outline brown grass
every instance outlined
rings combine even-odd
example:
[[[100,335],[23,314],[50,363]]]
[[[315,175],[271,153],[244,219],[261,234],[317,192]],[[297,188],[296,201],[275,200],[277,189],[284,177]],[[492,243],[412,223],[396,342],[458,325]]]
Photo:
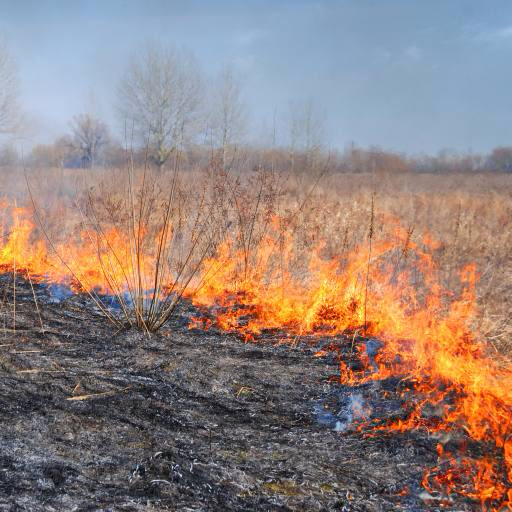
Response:
[[[411,239],[419,244],[427,232],[438,244],[434,257],[441,273],[443,284],[456,292],[459,271],[466,264],[475,262],[479,275],[478,290],[479,327],[491,345],[503,353],[512,353],[512,322],[510,318],[512,283],[512,259],[510,253],[512,242],[512,176],[500,174],[427,175],[399,174],[327,174],[317,183],[319,171],[298,177],[260,170],[245,172],[229,171],[226,175],[213,165],[206,170],[186,170],[181,173],[180,191],[198,196],[205,190],[209,214],[218,225],[209,224],[209,237],[221,239],[229,228],[234,232],[249,260],[251,248],[266,232],[270,215],[277,211],[294,231],[306,251],[322,240],[326,241],[325,251],[328,256],[342,255],[354,250],[368,238],[370,212],[374,211],[372,222],[372,236],[376,238],[390,234],[396,221],[407,229]],[[89,171],[49,170],[29,177],[39,204],[46,205],[43,213],[50,236],[58,237],[58,233],[73,231],[80,222],[77,205],[83,210],[94,207],[99,224],[123,222],[123,191],[130,187],[127,172],[118,169]],[[149,177],[154,205],[146,204],[148,215],[153,215],[167,203],[158,200],[166,196],[172,186],[172,171]],[[21,203],[28,198],[18,175],[13,171],[6,176],[6,182],[13,183],[12,191]],[[189,201],[181,196],[174,202],[189,206]],[[187,211],[187,218],[193,218],[194,212]],[[406,245],[401,256],[407,257]]]
[[[466,264],[475,263],[479,274],[477,290],[480,315],[480,329],[490,343],[501,352],[512,352],[512,321],[510,317],[512,284],[512,258],[510,252],[512,245],[512,176],[491,174],[438,176],[430,175],[369,176],[340,174],[327,178],[317,190],[309,208],[303,213],[302,226],[303,232],[329,241],[328,251],[334,254],[354,250],[367,235],[369,213],[374,192],[376,210],[374,230],[377,237],[392,227],[392,219],[397,219],[400,224],[408,229],[411,239],[419,243],[426,232],[439,243],[434,257],[442,276],[443,284],[456,292],[459,271]]]

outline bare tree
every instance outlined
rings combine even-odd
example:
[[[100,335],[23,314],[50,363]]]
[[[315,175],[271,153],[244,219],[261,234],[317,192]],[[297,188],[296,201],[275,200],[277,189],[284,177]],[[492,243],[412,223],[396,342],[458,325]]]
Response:
[[[80,157],[82,166],[89,168],[93,167],[103,146],[108,143],[109,137],[108,128],[104,123],[88,114],[81,114],[74,117],[71,123],[72,135],[72,143],[73,147],[78,153]]]
[[[492,151],[488,159],[488,165],[491,170],[495,170],[505,172],[512,173],[512,147],[495,147]]]
[[[307,168],[314,164],[315,158],[319,153],[322,148],[322,142],[324,135],[324,117],[313,101],[310,99],[305,101],[290,104],[289,121],[290,153],[291,166],[295,171],[297,157],[302,156],[304,160],[304,167]]]
[[[301,102],[290,104],[290,144],[293,149],[301,150],[307,153],[320,149],[324,133],[324,120],[322,115],[312,100],[308,100]]]
[[[174,152],[181,147],[187,138],[196,133],[198,116],[200,112],[201,100],[202,79],[194,58],[187,52],[153,46],[147,46],[143,52],[133,57],[119,87],[119,111],[122,119],[129,127],[133,125],[135,134],[140,142],[148,144],[151,159],[160,169]]]
[[[226,152],[229,146],[235,144],[241,140],[244,134],[246,128],[247,116],[247,109],[242,97],[241,81],[232,66],[225,66],[222,70],[213,91],[213,97],[211,114],[211,127],[215,144],[221,149],[221,155],[222,165],[225,166]]]
[[[5,133],[9,133],[15,130],[19,116],[18,100],[19,92],[19,81],[16,67],[5,45],[0,42],[0,134]]]

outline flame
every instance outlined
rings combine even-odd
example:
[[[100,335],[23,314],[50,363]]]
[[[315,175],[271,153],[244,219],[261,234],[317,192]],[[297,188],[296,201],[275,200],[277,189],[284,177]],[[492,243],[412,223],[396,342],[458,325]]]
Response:
[[[119,287],[134,275],[134,262],[127,235],[113,226],[100,233],[93,230],[82,229],[66,234],[67,241],[52,241],[50,244],[34,223],[31,210],[24,207],[12,206],[7,200],[1,200],[0,206],[3,216],[1,224],[0,267],[6,270],[12,268],[19,272],[28,274],[34,281],[68,286],[75,291],[86,291],[101,294],[123,293]],[[151,271],[155,264],[153,255],[145,252],[143,263],[145,267],[142,278],[145,284],[150,282]]]
[[[411,411],[406,417],[386,425],[375,425],[376,429],[402,431],[422,427],[431,432],[461,428],[473,439],[502,452],[502,467],[492,458],[454,460],[424,479],[425,486],[431,490],[430,480],[435,479],[434,488],[465,495],[498,510],[511,505],[512,485],[512,364],[495,356],[490,357],[475,327],[478,316],[475,293],[477,274],[474,265],[464,267],[459,276],[461,291],[457,296],[442,286],[433,257],[437,244],[428,236],[419,244],[411,241],[408,232],[396,225],[391,239],[364,246],[342,258],[322,259],[322,244],[311,251],[306,269],[295,273],[297,255],[291,235],[284,236],[276,230],[263,238],[255,249],[252,264],[247,267],[245,253],[237,248],[236,239],[226,240],[208,266],[217,269],[192,301],[199,307],[206,308],[210,314],[207,322],[225,330],[237,331],[248,341],[264,330],[277,329],[296,335],[314,335],[359,333],[382,340],[383,346],[372,362],[361,350],[360,357],[366,360],[367,371],[356,374],[340,360],[340,382],[351,384],[397,376],[408,379],[413,388],[403,393]],[[425,411],[427,406],[440,408],[440,418],[429,418]],[[326,355],[325,348],[315,353],[316,358]]]
[[[354,372],[340,359],[340,382],[353,384],[399,376],[411,385],[402,393],[410,411],[406,416],[391,423],[369,425],[376,430],[401,431],[424,427],[428,432],[462,430],[473,440],[481,443],[487,453],[479,459],[446,453],[441,445],[438,449],[439,465],[425,473],[422,484],[431,492],[458,493],[479,501],[483,508],[498,510],[512,506],[512,364],[497,356],[489,357],[486,345],[476,328],[478,316],[475,293],[478,272],[471,264],[460,271],[460,290],[457,294],[443,287],[435,263],[436,242],[428,237],[417,243],[412,241],[408,232],[394,222],[391,236],[371,244],[364,244],[351,254],[326,258],[323,243],[311,248],[298,244],[292,232],[286,232],[276,216],[270,230],[248,252],[241,249],[236,236],[228,236],[215,253],[203,263],[203,271],[190,285],[190,299],[205,315],[192,320],[193,326],[215,327],[228,331],[236,331],[249,341],[267,329],[289,333],[292,340],[297,336],[362,335],[379,339],[383,346],[371,357],[362,350],[357,353],[366,366],[364,371]],[[66,284],[76,291],[88,290],[104,293],[119,293],[118,284],[131,274],[135,264],[128,236],[114,227],[100,234],[82,230],[66,234],[67,240],[52,244],[46,241],[31,219],[31,212],[3,201],[0,205],[3,214],[0,247],[0,265],[4,270],[17,269],[42,282]],[[149,250],[142,269],[142,284],[147,290],[155,259]],[[325,346],[314,355],[321,357],[331,348]],[[440,411],[434,416],[426,414],[428,406]]]

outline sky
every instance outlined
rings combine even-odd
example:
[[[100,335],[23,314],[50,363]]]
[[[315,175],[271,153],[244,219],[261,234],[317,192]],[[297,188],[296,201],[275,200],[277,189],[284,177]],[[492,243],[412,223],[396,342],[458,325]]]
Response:
[[[151,42],[192,50],[207,76],[214,76],[226,63],[234,66],[242,77],[244,96],[252,115],[252,133],[255,138],[271,132],[274,113],[278,120],[278,140],[285,140],[290,105],[311,100],[325,124],[325,143],[330,147],[342,149],[352,142],[361,147],[374,146],[410,154],[435,153],[445,148],[457,151],[486,152],[497,145],[512,145],[512,1],[506,0],[238,0],[173,1],[169,0],[0,0],[0,34],[16,60],[22,84],[22,100],[30,127],[28,139],[33,142],[46,142],[69,131],[69,120],[76,114],[91,110],[116,129],[115,104],[117,86],[131,55],[142,45]]]

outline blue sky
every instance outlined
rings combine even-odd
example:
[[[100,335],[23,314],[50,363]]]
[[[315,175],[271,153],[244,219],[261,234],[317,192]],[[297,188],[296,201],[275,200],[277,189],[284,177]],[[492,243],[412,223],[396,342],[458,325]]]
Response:
[[[159,41],[192,50],[206,73],[212,75],[228,62],[237,67],[244,78],[245,95],[251,110],[255,135],[270,130],[274,109],[282,123],[278,127],[283,138],[289,103],[311,98],[325,117],[327,144],[342,148],[352,140],[359,146],[375,145],[408,153],[435,152],[443,148],[479,152],[500,145],[512,145],[512,3],[508,0],[331,0],[190,1],[186,2],[148,0],[58,1],[0,0],[0,32],[18,63],[23,89],[23,102],[31,120],[31,139],[45,141],[67,130],[70,117],[90,108],[115,127],[114,103],[116,87],[130,54],[147,41]]]

